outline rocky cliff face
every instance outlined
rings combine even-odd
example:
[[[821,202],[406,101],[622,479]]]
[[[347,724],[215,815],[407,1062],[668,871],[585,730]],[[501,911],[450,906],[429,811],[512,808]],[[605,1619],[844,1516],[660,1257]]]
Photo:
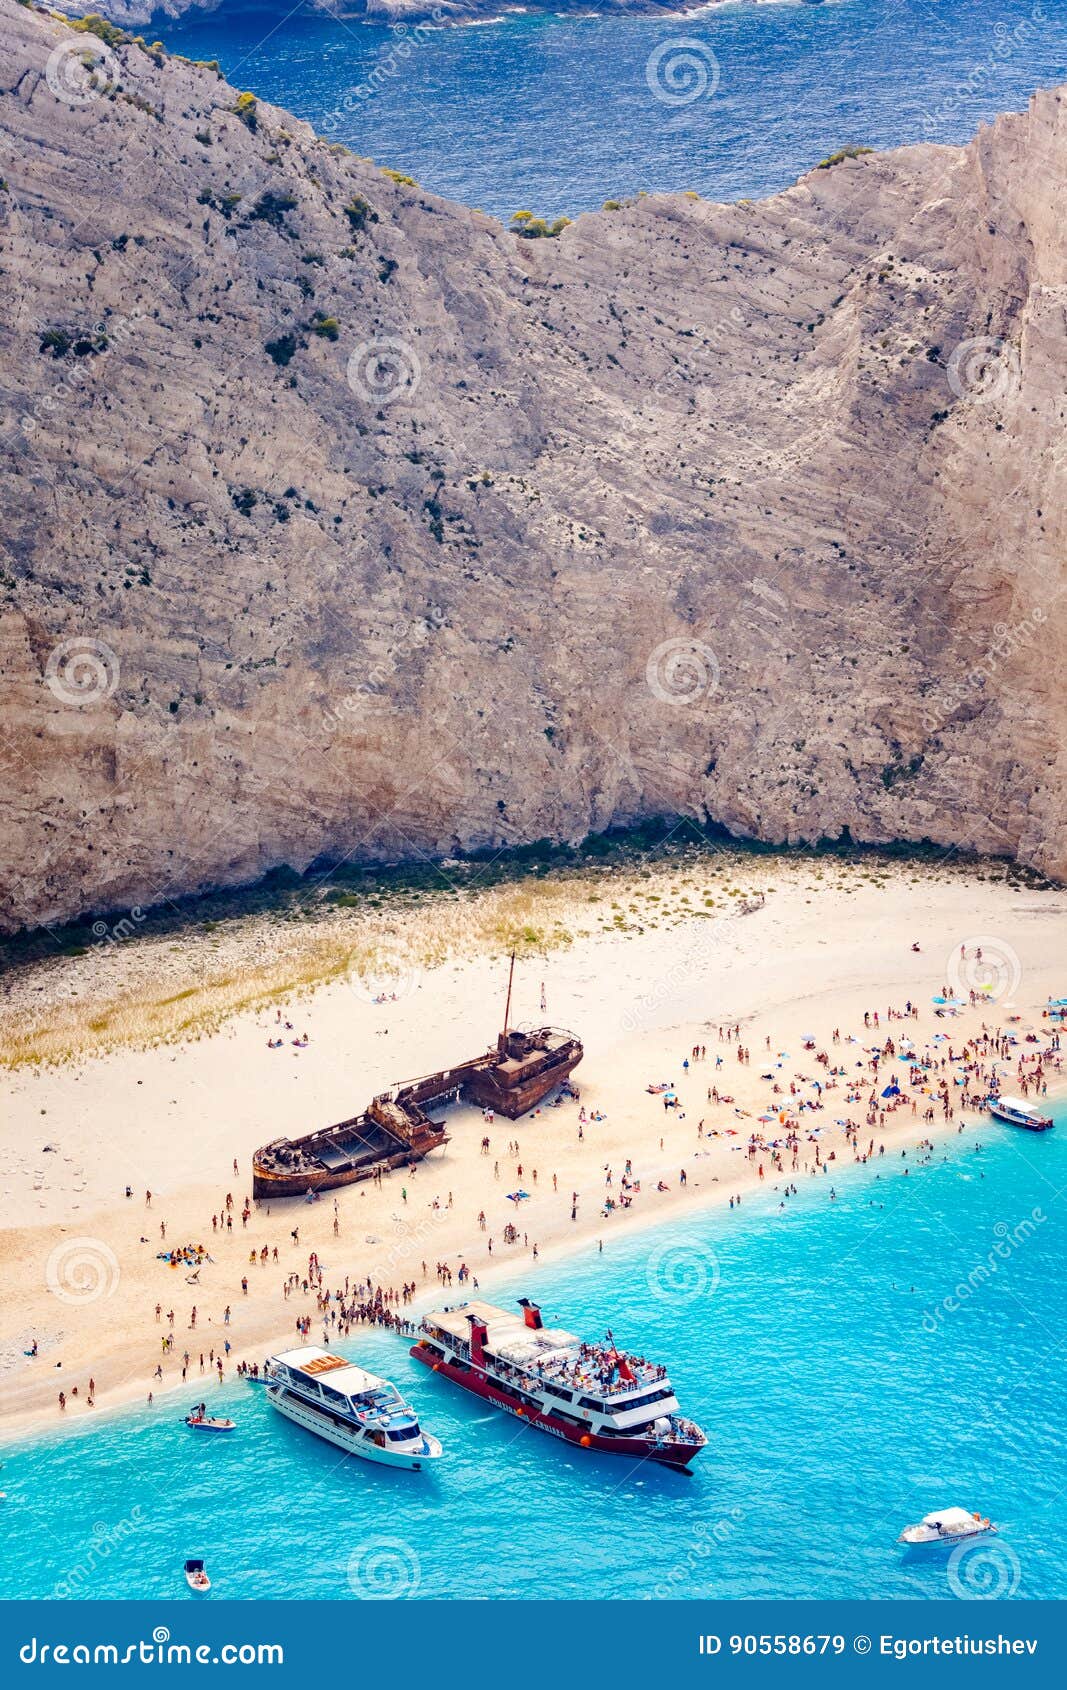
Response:
[[[243,98],[206,69],[93,40],[9,0],[0,0],[0,238],[0,670],[3,680],[0,922],[8,929],[153,900],[327,857],[388,860],[595,830],[655,813],[695,816],[768,841],[921,839],[1015,855],[1056,875],[1067,872],[1064,729],[1067,240],[1062,213],[1067,105],[1049,91],[960,150],[927,146],[840,162],[759,205],[662,195],[579,219],[557,239],[525,240],[324,143],[285,112]]]

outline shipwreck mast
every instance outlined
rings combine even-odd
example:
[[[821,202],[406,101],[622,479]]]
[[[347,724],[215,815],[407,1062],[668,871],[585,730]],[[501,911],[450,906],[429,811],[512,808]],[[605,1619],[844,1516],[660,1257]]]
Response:
[[[516,954],[513,949],[510,958],[509,978],[505,1009],[503,1029],[498,1038],[498,1049],[501,1056],[505,1056],[507,1052],[507,1042],[512,994],[513,980]]]

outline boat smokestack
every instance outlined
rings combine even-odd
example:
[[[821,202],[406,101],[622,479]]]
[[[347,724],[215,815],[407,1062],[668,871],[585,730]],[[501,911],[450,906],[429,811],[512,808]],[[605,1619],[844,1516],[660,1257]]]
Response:
[[[526,1327],[533,1330],[540,1330],[544,1327],[540,1308],[528,1299],[522,1298],[519,1302],[524,1311],[524,1319]]]
[[[473,1314],[468,1314],[467,1318],[469,1323],[470,1331],[470,1358],[472,1366],[484,1370],[485,1344],[487,1337],[487,1327],[485,1321]]]

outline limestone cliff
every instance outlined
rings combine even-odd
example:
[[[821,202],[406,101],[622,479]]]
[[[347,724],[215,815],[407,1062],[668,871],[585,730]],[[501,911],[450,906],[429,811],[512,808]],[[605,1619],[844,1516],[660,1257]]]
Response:
[[[207,69],[96,41],[10,0],[0,0],[0,670],[3,680],[0,922],[10,928],[153,900],[327,857],[387,860],[594,830],[655,813],[697,816],[770,841],[923,839],[1015,855],[1056,875],[1067,872],[1063,721],[1067,237],[1062,213],[1067,105],[1050,90],[961,149],[925,146],[841,161],[768,202],[727,206],[662,195],[580,218],[557,239],[526,240],[322,142],[288,114],[240,96]]]

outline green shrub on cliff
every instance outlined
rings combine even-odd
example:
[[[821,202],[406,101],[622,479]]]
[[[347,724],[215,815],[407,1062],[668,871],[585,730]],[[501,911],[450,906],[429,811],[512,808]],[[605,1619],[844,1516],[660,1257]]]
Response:
[[[378,215],[372,208],[365,198],[356,194],[344,208],[344,213],[354,232],[362,232],[368,223],[378,223]]]
[[[846,147],[822,160],[816,168],[823,170],[829,169],[847,160],[872,153],[874,149],[866,146],[852,145]]]
[[[68,20],[71,28],[80,32],[93,34],[108,46],[114,48],[129,42],[131,38],[122,30],[113,25],[98,14],[87,14],[81,18]]]
[[[296,337],[291,333],[286,333],[265,344],[265,350],[275,364],[280,368],[288,365],[296,351],[298,343]]]
[[[286,214],[296,208],[298,204],[297,198],[289,192],[281,192],[267,191],[259,196],[249,214],[250,221],[264,221],[274,228],[284,230]]]
[[[526,209],[513,213],[511,221],[511,231],[525,239],[548,238],[557,238],[570,223],[570,219],[564,216],[556,218],[551,224]]]

